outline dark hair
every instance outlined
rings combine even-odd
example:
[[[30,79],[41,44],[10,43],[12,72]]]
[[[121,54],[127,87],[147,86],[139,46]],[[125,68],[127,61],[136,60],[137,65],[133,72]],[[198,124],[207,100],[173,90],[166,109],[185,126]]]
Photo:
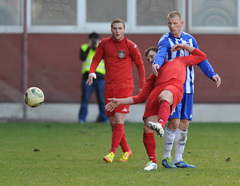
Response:
[[[157,53],[158,52],[158,48],[154,46],[152,46],[148,48],[145,50],[145,56],[147,57],[148,54],[151,50],[156,52]]]
[[[116,18],[118,19],[114,19],[111,24],[111,28],[112,28],[114,23],[122,23],[124,28],[125,28],[125,23],[122,19]]]
[[[95,33],[97,32],[93,32],[89,34],[89,39],[99,39],[99,34]]]

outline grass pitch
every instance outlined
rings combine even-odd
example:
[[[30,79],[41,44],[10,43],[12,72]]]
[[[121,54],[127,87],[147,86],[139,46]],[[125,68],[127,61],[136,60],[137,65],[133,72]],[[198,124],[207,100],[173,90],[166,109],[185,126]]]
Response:
[[[163,139],[156,136],[157,148],[158,170],[148,172],[143,170],[148,160],[142,140],[143,128],[143,123],[126,123],[125,126],[126,137],[133,152],[133,155],[126,164],[118,161],[121,155],[121,149],[119,148],[113,163],[106,163],[101,159],[110,151],[111,141],[111,130],[109,124],[97,123],[80,124],[76,123],[69,124],[47,123],[2,123],[0,126],[0,185],[240,185],[240,123],[191,123],[189,128],[188,139],[183,159],[197,168],[193,169],[166,169],[161,166],[161,161],[163,153]]]

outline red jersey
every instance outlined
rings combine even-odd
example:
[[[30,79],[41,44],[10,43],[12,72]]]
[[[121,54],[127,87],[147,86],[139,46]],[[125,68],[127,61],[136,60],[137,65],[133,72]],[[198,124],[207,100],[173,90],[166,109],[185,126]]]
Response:
[[[154,88],[158,86],[163,84],[170,85],[174,85],[180,88],[180,91],[182,91],[184,82],[185,82],[186,78],[186,67],[189,66],[195,65],[205,60],[206,58],[206,54],[199,50],[195,48],[191,53],[193,55],[184,56],[180,56],[171,61],[165,61],[161,68],[158,71],[158,77],[153,74],[149,75],[151,76],[147,79],[147,82],[140,94],[136,96],[133,96],[134,102],[134,104],[144,102],[148,97]]]
[[[145,81],[145,71],[143,62],[138,48],[136,44],[129,40],[125,37],[120,41],[116,41],[113,37],[109,37],[101,40],[98,46],[94,57],[93,58],[89,73],[94,73],[98,65],[103,57],[104,57],[106,73],[105,78],[105,89],[132,88],[134,87],[134,82],[132,73],[133,61],[137,67],[139,78],[140,84],[140,88],[143,88]]]

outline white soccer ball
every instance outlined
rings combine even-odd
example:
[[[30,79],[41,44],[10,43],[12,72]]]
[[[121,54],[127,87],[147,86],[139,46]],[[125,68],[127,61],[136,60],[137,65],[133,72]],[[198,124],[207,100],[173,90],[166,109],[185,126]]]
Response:
[[[28,89],[27,89],[24,95],[24,100],[27,105],[31,107],[37,107],[41,105],[44,101],[44,94],[41,89],[40,89],[36,87],[32,87]]]

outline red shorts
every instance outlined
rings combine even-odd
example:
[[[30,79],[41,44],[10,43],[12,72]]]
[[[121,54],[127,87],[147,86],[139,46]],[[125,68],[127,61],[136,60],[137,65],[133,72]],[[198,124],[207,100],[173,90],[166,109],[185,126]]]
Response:
[[[171,107],[171,111],[175,108],[178,103],[180,103],[181,100],[183,95],[183,86],[178,84],[173,85],[173,84],[170,85],[162,84],[154,88],[150,95],[149,96],[147,100],[147,102],[145,106],[145,111],[143,117],[143,118],[155,115],[158,115],[159,111],[159,104],[158,97],[160,93],[164,90],[168,90],[172,92],[173,96],[173,103]]]
[[[120,89],[105,89],[105,104],[109,103],[110,101],[109,102],[108,98],[124,98],[131,97],[133,93],[133,88],[122,88]],[[109,116],[107,117],[114,116],[114,113],[118,112],[119,113],[125,113],[125,114],[129,113],[129,111],[130,105],[120,105],[112,112],[106,111],[106,115]]]

